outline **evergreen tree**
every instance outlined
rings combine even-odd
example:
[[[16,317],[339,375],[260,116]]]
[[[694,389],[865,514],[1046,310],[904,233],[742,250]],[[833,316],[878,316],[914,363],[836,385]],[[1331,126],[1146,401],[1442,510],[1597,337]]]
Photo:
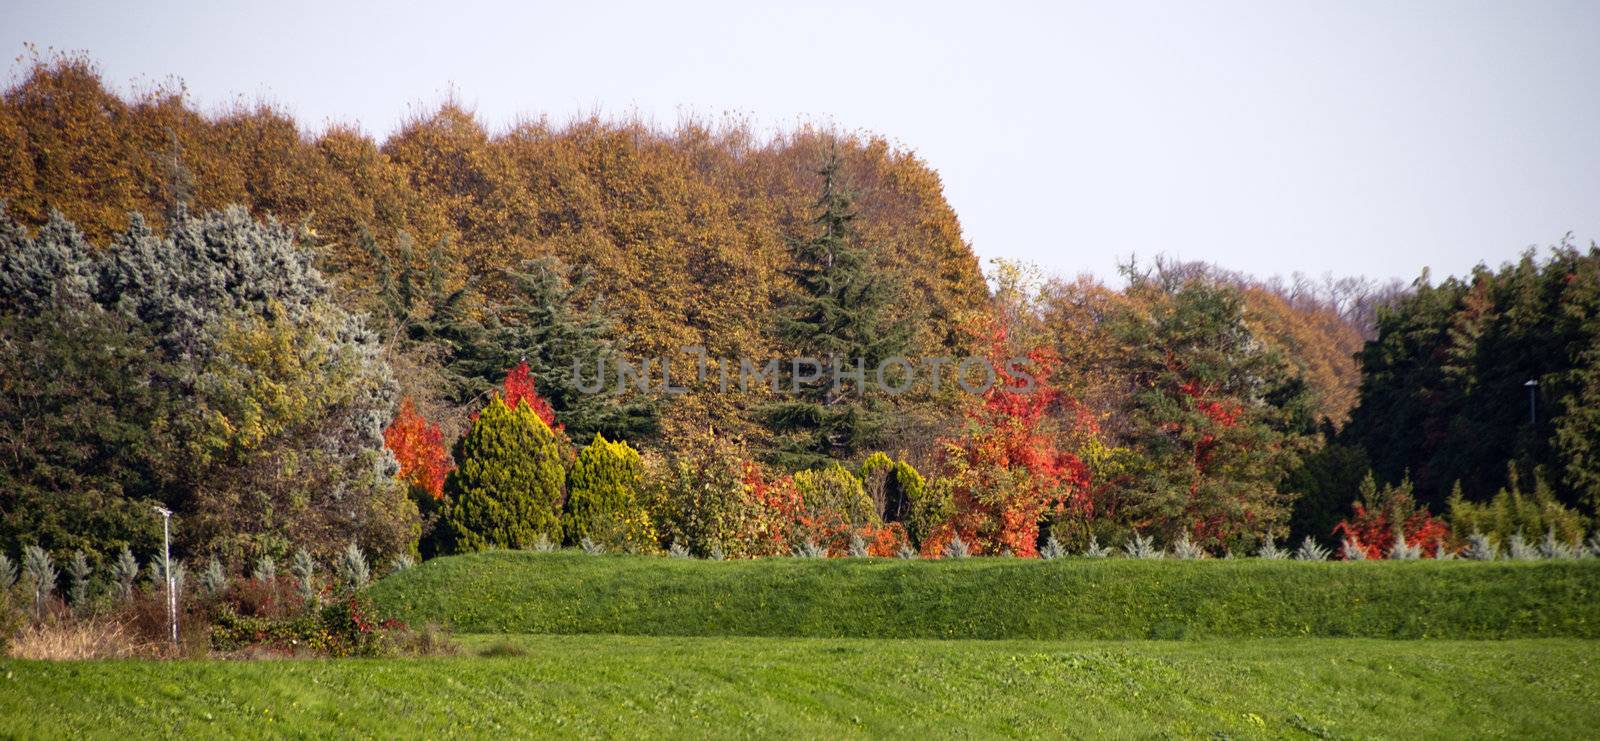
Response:
[[[559,447],[554,433],[525,402],[511,409],[498,396],[484,409],[467,434],[459,441],[455,454],[459,467],[446,478],[445,493],[447,500],[439,526],[444,553],[456,553],[498,548],[532,548],[542,537],[559,543],[564,474]]]
[[[580,440],[600,433],[613,440],[638,440],[656,430],[658,411],[657,400],[629,391],[618,394],[617,362],[622,356],[622,343],[614,335],[615,317],[597,300],[581,306],[578,296],[590,280],[585,273],[574,273],[553,257],[526,262],[519,271],[507,271],[513,286],[512,298],[499,307],[492,330],[494,356],[479,361],[502,360],[501,369],[519,360],[528,363],[540,395],[550,402],[569,434]]]
[[[640,454],[625,442],[610,442],[597,433],[590,445],[580,452],[568,476],[568,491],[563,528],[567,541],[574,545],[588,539],[610,550],[647,551],[656,548],[656,534],[643,502],[643,466]]]
[[[1298,456],[1313,444],[1312,430],[1306,428],[1311,400],[1282,358],[1265,346],[1246,324],[1238,291],[1202,280],[1186,279],[1167,285],[1133,273],[1129,292],[1144,301],[1147,309],[1125,309],[1111,318],[1111,333],[1120,341],[1122,372],[1133,389],[1121,411],[1132,453],[1126,485],[1118,495],[1125,498],[1124,513],[1147,523],[1146,530],[1169,542],[1188,529],[1203,546],[1248,547],[1265,536],[1282,537],[1289,517],[1290,494],[1279,489],[1286,474],[1298,464]]]
[[[842,162],[834,152],[819,171],[824,183],[815,205],[815,237],[790,242],[795,267],[791,271],[799,290],[778,324],[778,335],[796,355],[794,360],[815,359],[819,373],[814,380],[799,379],[814,369],[803,366],[789,399],[765,407],[766,424],[779,437],[775,460],[795,469],[819,466],[829,458],[850,458],[876,441],[892,413],[879,394],[867,392],[876,368],[885,359],[903,351],[909,339],[905,327],[892,324],[887,310],[893,295],[883,273],[870,263],[867,252],[858,244],[852,195],[840,181]]]

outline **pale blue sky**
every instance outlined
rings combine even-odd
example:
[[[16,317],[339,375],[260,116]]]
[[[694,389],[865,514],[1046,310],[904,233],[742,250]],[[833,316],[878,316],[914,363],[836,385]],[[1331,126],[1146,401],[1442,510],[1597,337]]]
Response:
[[[761,8],[755,3],[418,3],[414,4],[38,2],[3,1],[0,48],[20,55],[24,44],[90,52],[119,88],[176,74],[203,109],[266,96],[314,127],[335,119],[383,136],[417,105],[434,105],[451,89],[493,128],[523,115],[634,112],[667,126],[684,114],[746,113],[768,127],[809,119],[878,132],[915,151],[939,171],[977,254],[1033,260],[1054,273],[1111,275],[1119,256],[1165,253],[1265,275],[1300,272],[1412,277],[1426,264],[1442,275],[1508,259],[1530,244],[1549,244],[1572,230],[1583,243],[1600,237],[1600,2],[918,3]]]

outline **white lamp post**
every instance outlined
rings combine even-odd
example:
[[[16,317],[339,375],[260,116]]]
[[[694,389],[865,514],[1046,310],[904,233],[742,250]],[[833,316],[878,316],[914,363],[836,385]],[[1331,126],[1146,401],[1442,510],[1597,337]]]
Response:
[[[155,510],[163,517],[164,551],[163,566],[167,583],[169,614],[172,640],[175,646],[178,642],[178,621],[176,605],[176,592],[175,577],[170,556],[170,518],[172,514],[170,510],[156,505]]]

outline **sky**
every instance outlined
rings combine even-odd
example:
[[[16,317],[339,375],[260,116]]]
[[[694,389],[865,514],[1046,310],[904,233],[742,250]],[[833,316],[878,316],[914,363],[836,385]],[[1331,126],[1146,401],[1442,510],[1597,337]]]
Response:
[[[22,56],[27,42],[44,49],[88,51],[112,86],[125,91],[176,75],[203,111],[263,98],[285,107],[315,131],[330,122],[354,123],[379,138],[453,94],[494,130],[529,116],[636,115],[667,128],[686,117],[746,116],[773,130],[811,120],[881,134],[935,168],[978,256],[1032,261],[1051,274],[1112,276],[1129,255],[1203,260],[1262,276],[1306,273],[1412,279],[1427,265],[1436,277],[1500,263],[1572,232],[1580,245],[1600,236],[1600,2],[1394,2],[1042,2],[793,3],[765,8],[754,2],[537,3],[0,2],[0,49]]]

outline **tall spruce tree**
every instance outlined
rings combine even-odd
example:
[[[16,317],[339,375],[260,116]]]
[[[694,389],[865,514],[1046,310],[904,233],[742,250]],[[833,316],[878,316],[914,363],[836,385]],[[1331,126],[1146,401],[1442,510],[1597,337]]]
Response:
[[[831,458],[849,458],[873,444],[893,412],[874,385],[876,369],[882,361],[903,351],[908,342],[908,330],[889,321],[888,307],[893,292],[882,271],[875,269],[861,245],[853,222],[858,218],[850,191],[842,182],[842,162],[834,151],[818,172],[823,182],[812,223],[816,230],[813,237],[789,241],[794,263],[791,273],[799,288],[778,324],[779,337],[795,355],[796,371],[787,399],[764,407],[765,421],[777,438],[774,462],[796,469],[820,466]],[[804,359],[816,360],[816,367],[799,362]]]

